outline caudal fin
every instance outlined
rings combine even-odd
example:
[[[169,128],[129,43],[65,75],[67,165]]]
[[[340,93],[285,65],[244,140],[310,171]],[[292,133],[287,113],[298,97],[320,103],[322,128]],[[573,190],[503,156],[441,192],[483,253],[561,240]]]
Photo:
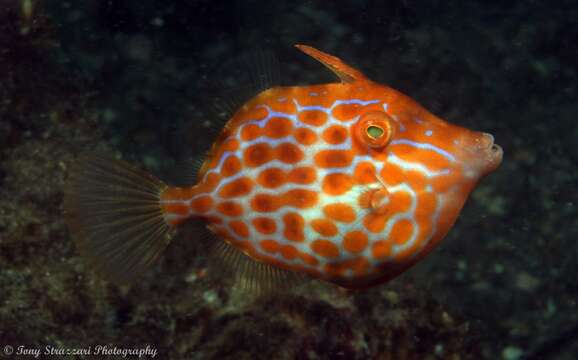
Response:
[[[165,222],[160,205],[160,195],[167,187],[164,183],[147,173],[131,166],[126,162],[90,154],[80,156],[70,171],[68,183],[65,189],[64,210],[69,228],[80,252],[94,268],[108,280],[118,284],[128,283],[148,268],[159,256],[171,241],[173,228]]]

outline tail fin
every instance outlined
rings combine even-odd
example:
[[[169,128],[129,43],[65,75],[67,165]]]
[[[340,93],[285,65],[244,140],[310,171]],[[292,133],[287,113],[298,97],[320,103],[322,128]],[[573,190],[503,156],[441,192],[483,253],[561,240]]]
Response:
[[[160,205],[160,195],[168,187],[164,183],[147,173],[131,166],[123,161],[106,158],[98,155],[81,155],[71,170],[65,191],[64,209],[69,228],[80,252],[84,255],[93,267],[109,281],[119,284],[128,283],[147,269],[159,256],[171,241],[173,229],[165,222]]]

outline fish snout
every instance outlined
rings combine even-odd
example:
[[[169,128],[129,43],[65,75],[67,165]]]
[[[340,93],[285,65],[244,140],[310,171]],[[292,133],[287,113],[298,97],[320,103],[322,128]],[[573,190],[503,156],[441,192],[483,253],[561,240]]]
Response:
[[[498,145],[494,143],[494,138],[491,134],[482,132],[470,132],[463,143],[465,145],[463,153],[461,157],[465,167],[470,176],[475,177],[479,177],[484,176],[493,171],[499,166],[502,161],[503,155],[503,149]]]
[[[482,133],[480,143],[481,149],[480,149],[487,163],[484,175],[488,173],[493,171],[501,164],[503,156],[503,151],[502,147],[494,143],[494,138],[492,134],[486,133]]]

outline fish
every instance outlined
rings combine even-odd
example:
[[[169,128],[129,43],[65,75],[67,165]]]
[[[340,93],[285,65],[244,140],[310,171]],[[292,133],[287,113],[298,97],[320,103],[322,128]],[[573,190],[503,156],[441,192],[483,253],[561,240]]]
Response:
[[[503,151],[490,134],[471,130],[444,121],[401,92],[371,80],[338,58],[310,46],[297,44],[296,48],[321,63],[336,75],[339,81],[307,86],[274,86],[261,92],[240,106],[223,127],[197,173],[197,182],[188,186],[170,186],[148,173],[123,161],[92,153],[81,154],[71,169],[64,197],[64,210],[72,236],[88,263],[108,280],[120,284],[131,283],[157,260],[172,240],[178,226],[192,219],[200,220],[217,239],[222,257],[246,261],[236,274],[253,274],[259,280],[279,286],[293,276],[322,280],[346,289],[364,289],[384,283],[396,277],[421,260],[437,246],[454,224],[464,204],[480,179],[497,169],[502,160]]]

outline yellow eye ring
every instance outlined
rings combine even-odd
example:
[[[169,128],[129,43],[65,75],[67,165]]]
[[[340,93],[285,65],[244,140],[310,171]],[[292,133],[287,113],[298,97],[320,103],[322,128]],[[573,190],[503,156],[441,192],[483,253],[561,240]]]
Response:
[[[357,125],[357,137],[359,141],[373,148],[380,148],[388,145],[394,134],[394,126],[393,119],[384,112],[377,111],[373,111],[361,115]]]

